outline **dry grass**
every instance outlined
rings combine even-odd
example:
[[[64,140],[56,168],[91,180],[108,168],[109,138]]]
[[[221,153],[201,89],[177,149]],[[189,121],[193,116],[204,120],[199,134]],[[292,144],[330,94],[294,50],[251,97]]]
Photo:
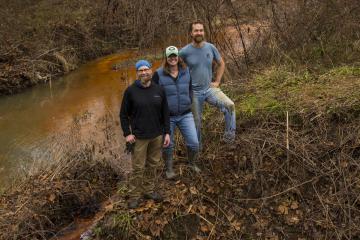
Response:
[[[133,211],[128,211],[123,196],[124,192],[119,192],[118,201],[113,203],[112,207],[105,217],[93,230],[93,239],[152,239],[157,237],[161,239],[297,239],[356,239],[360,233],[358,214],[360,210],[358,202],[359,189],[359,135],[360,129],[357,123],[359,116],[354,116],[346,122],[335,120],[324,115],[312,121],[306,114],[291,115],[289,140],[290,148],[286,149],[286,125],[284,120],[270,114],[253,117],[252,121],[240,122],[235,149],[220,143],[222,125],[221,118],[214,115],[207,123],[205,131],[205,148],[202,157],[202,174],[196,176],[182,163],[175,165],[180,177],[175,183],[160,179],[158,186],[165,196],[165,201],[159,205],[149,200]],[[294,117],[302,119],[302,123]]]
[[[182,178],[177,182],[159,181],[158,185],[167,197],[161,205],[147,201],[137,210],[129,212],[126,208],[123,187],[118,192],[118,199],[109,212],[93,231],[96,239],[141,239],[159,237],[173,239],[183,239],[195,236],[200,239],[358,239],[360,235],[359,174],[360,141],[359,136],[359,65],[354,63],[358,49],[358,1],[312,1],[293,1],[286,4],[282,1],[251,1],[236,1],[229,5],[229,1],[212,1],[182,2],[191,9],[190,14],[205,21],[210,40],[218,42],[221,49],[231,56],[233,66],[227,74],[227,92],[236,102],[238,117],[238,130],[236,146],[230,147],[220,143],[223,126],[222,116],[209,108],[204,116],[206,122],[202,165],[204,172],[196,177],[183,164],[178,164],[177,168]],[[99,199],[109,195],[119,174],[105,162],[93,157],[94,149],[91,144],[69,155],[68,160],[41,173],[24,184],[3,195],[1,199],[0,225],[1,239],[42,239],[53,235],[76,216],[95,209]],[[105,9],[106,37],[117,31],[127,33],[126,29],[117,27],[121,18],[120,9],[127,6],[130,15],[139,2],[128,5],[125,1],[108,1]],[[248,19],[267,22],[267,30],[258,32],[252,36],[257,40],[255,45],[246,45],[246,31],[243,27],[249,21],[236,14],[242,6],[260,11],[248,11]],[[242,50],[239,55],[232,44],[216,39],[228,25],[235,26]],[[146,40],[155,40],[162,36],[156,23],[138,39],[143,46],[148,46]],[[145,21],[150,24],[141,11],[128,21],[137,28]],[[59,33],[67,33],[71,36],[79,32],[70,24],[56,28]],[[248,69],[252,74],[247,81],[238,81],[235,74]],[[107,150],[114,148],[104,144],[95,148],[117,159],[118,155]],[[171,19],[171,13],[177,9],[170,8],[163,23],[178,23],[179,19]],[[251,67],[260,60],[271,66],[259,71]],[[80,31],[75,39],[89,39],[88,31]],[[287,136],[286,112],[290,114],[289,131]],[[184,14],[179,18],[185,22],[191,18]],[[18,44],[13,52],[24,51]],[[338,67],[343,62],[352,64]],[[108,173],[112,176],[109,182]]]
[[[99,209],[101,202],[110,197],[115,189],[118,182],[124,175],[127,160],[122,155],[116,133],[118,129],[111,115],[104,116],[97,121],[94,129],[83,128],[90,121],[89,117],[85,114],[75,118],[71,128],[68,132],[56,137],[58,145],[57,149],[61,157],[46,159],[47,165],[42,161],[37,162],[31,169],[31,174],[24,179],[19,180],[2,194],[0,200],[0,239],[48,239],[56,235],[58,231],[67,226],[78,217],[88,217],[94,215]],[[81,135],[81,130],[92,135],[92,139],[84,141]],[[50,160],[54,161],[49,164]]]
[[[157,237],[162,239],[357,239],[360,235],[360,225],[358,197],[360,192],[359,183],[359,160],[360,138],[358,93],[360,89],[358,68],[356,64],[316,72],[302,71],[290,71],[285,66],[257,73],[252,79],[240,85],[235,81],[229,81],[224,90],[236,100],[238,119],[237,141],[233,147],[220,143],[224,124],[222,115],[215,108],[206,108],[204,119],[204,147],[201,159],[203,171],[201,175],[195,175],[181,162],[175,166],[181,177],[175,182],[160,180],[157,185],[165,197],[165,201],[159,205],[149,200],[133,211],[128,211],[122,187],[108,214],[92,229],[93,239],[152,239]],[[185,157],[184,144],[179,137],[177,151],[179,159]],[[289,111],[289,133],[287,136],[286,111]],[[240,90],[233,86],[247,87]],[[273,102],[272,106],[261,105]]]

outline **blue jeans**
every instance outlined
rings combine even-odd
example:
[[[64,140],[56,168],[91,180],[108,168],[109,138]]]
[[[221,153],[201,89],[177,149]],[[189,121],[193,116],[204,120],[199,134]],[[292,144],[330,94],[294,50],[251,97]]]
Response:
[[[224,114],[225,119],[225,123],[224,140],[230,142],[234,141],[235,138],[236,124],[235,106],[233,101],[229,98],[218,88],[209,88],[206,90],[194,91],[193,104],[193,109],[198,138],[201,146],[201,122],[202,118],[203,106],[205,101],[214,106],[220,109]]]
[[[199,151],[199,143],[193,115],[191,112],[180,116],[170,116],[170,145],[166,148],[164,148],[164,152],[171,154],[172,154],[175,145],[174,140],[175,127],[177,126],[179,129],[181,133],[184,138],[187,148],[192,150],[196,152]]]

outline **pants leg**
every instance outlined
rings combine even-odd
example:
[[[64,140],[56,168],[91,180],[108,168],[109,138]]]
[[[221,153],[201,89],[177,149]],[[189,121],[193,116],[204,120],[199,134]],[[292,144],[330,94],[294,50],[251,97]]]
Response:
[[[231,141],[235,139],[236,123],[235,106],[232,100],[225,95],[221,90],[220,88],[210,88],[207,93],[206,96],[206,101],[210,104],[217,107],[218,108],[224,113],[225,121],[225,131],[224,135],[225,139],[229,140]]]
[[[175,143],[174,144],[175,129],[177,120],[176,117],[170,117],[170,143],[168,147],[164,148],[163,149],[163,157],[165,161],[165,162],[166,171],[170,171],[169,172],[173,171],[173,155]]]
[[[132,165],[133,171],[130,177],[129,182],[129,193],[130,199],[135,199],[140,197],[143,191],[142,183],[144,174],[146,160],[148,148],[149,140],[147,140],[137,139],[135,143],[134,150],[134,151],[132,155]]]
[[[144,190],[143,194],[144,193],[149,193],[153,192],[155,187],[155,183],[159,177],[158,170],[160,166],[161,150],[163,142],[163,137],[162,135],[157,137],[150,140],[149,143],[147,151],[147,155],[144,178],[143,184]]]
[[[192,113],[188,113],[188,114],[183,115],[179,121],[178,122],[178,126],[181,133],[184,138],[187,148],[197,152],[199,151],[199,143],[197,134],[197,130],[195,126],[194,118]]]
[[[175,143],[174,144],[175,129],[177,122],[177,121],[176,117],[170,117],[170,143],[168,147],[164,148],[163,147],[163,152],[168,153],[173,152]]]
[[[201,91],[198,92],[194,91],[193,98],[192,110],[194,117],[195,124],[200,148],[201,148],[201,126],[203,106],[205,99],[204,93]]]

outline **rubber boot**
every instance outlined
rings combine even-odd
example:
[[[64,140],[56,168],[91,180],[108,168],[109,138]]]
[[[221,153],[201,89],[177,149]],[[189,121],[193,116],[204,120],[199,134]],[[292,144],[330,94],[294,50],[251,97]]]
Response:
[[[187,148],[188,154],[188,158],[189,166],[194,172],[199,173],[201,172],[200,168],[197,165],[199,154],[199,152],[197,151],[195,151],[189,148]]]
[[[166,173],[165,171],[166,179],[173,179],[177,176],[176,175],[173,169],[173,152],[171,151],[165,151],[167,152],[163,152],[163,157],[165,161]]]

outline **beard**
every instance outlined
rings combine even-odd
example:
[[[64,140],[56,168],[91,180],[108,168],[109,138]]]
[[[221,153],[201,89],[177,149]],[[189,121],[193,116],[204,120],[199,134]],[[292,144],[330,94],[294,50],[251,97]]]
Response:
[[[204,39],[204,37],[202,36],[197,36],[193,37],[193,40],[197,43],[201,43]]]
[[[139,79],[142,83],[146,83],[150,81],[151,79],[151,74],[144,74],[140,76],[139,75]]]

